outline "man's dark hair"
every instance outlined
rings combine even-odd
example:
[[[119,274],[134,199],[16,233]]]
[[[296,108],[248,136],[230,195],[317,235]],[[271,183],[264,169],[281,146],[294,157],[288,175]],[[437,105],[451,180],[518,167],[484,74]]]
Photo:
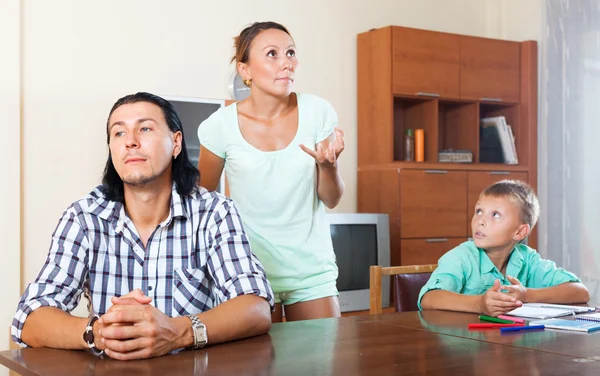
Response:
[[[200,175],[198,169],[190,162],[183,135],[182,123],[174,108],[170,102],[158,96],[145,92],[138,92],[138,93],[125,96],[117,100],[110,111],[107,122],[107,144],[110,144],[110,138],[109,125],[110,117],[115,110],[122,105],[140,102],[148,102],[156,105],[161,108],[169,128],[173,132],[181,131],[182,137],[182,148],[181,153],[172,161],[172,176],[176,186],[177,192],[181,195],[187,195],[192,193],[197,187]],[[102,190],[107,199],[124,203],[124,188],[122,179],[118,174],[113,164],[109,147],[109,153],[105,167],[102,180]]]

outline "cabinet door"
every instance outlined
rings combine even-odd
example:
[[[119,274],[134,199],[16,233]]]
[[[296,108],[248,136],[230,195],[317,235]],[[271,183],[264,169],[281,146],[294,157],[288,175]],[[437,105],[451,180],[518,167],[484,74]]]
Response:
[[[470,226],[470,221],[474,214],[474,209],[480,194],[486,187],[498,181],[506,179],[519,180],[526,182],[528,182],[528,174],[525,172],[489,171],[472,171],[468,173],[468,212],[469,234],[471,233]]]
[[[430,238],[463,237],[467,236],[467,176],[465,171],[425,170],[400,170],[400,208],[401,238]]]
[[[438,260],[443,254],[459,245],[468,239],[464,237],[462,238],[440,238],[418,239],[405,239],[401,240],[401,265],[414,265],[437,264]]]
[[[454,98],[458,98],[459,92],[459,36],[451,34],[429,31],[398,27],[394,27],[392,43],[392,88],[393,94],[420,94]]]
[[[489,100],[498,100],[512,102],[518,102],[520,98],[520,44],[516,42],[464,36],[460,36],[460,97],[464,99]]]
[[[357,211],[360,213],[382,213],[388,215],[389,223],[390,249],[390,261],[392,265],[400,265],[400,241],[398,217],[399,201],[398,193],[399,189],[399,170],[384,169],[386,170],[359,170],[357,176]]]

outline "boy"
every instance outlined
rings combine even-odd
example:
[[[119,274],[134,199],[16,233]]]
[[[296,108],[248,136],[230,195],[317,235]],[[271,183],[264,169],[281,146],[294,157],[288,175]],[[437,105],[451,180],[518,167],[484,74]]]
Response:
[[[480,195],[471,224],[473,240],[464,243],[448,252],[439,259],[438,266],[427,283],[421,290],[418,303],[420,309],[438,309],[479,313],[495,316],[506,313],[528,302],[563,303],[563,304],[584,303],[589,300],[588,290],[574,274],[556,266],[554,262],[542,259],[535,250],[520,242],[530,234],[538,219],[539,213],[538,199],[530,186],[523,182],[515,180],[504,180],[488,186]]]

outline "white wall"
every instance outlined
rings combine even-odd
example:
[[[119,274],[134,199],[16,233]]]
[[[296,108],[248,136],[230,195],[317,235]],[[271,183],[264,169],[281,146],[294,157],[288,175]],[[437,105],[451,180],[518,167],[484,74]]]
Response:
[[[487,15],[488,23],[488,36],[501,39],[524,41],[525,40],[533,40],[540,41],[542,34],[542,15],[545,0],[486,0],[488,4],[488,11]]]
[[[356,203],[356,34],[375,27],[396,24],[478,35],[486,34],[485,3],[478,0],[448,1],[442,0],[402,1],[395,0],[381,1],[308,0],[290,3],[257,0],[252,2],[144,1],[106,1],[94,3],[62,0],[60,1],[24,1],[23,61],[24,127],[24,281],[35,278],[43,262],[56,221],[66,206],[98,184],[106,154],[104,123],[112,103],[122,95],[141,90],[170,95],[223,98],[227,96],[226,85],[233,67],[228,64],[232,49],[232,39],[245,25],[256,20],[277,20],[289,28],[297,43],[300,63],[296,89],[317,94],[331,101],[338,112],[341,126],[346,130],[348,148],[343,154],[342,173],[348,189],[337,211],[355,211]]]
[[[28,282],[36,276],[44,260],[56,221],[66,206],[99,183],[106,154],[104,123],[111,105],[119,96],[142,90],[167,95],[214,98],[227,98],[227,81],[233,69],[228,63],[232,51],[232,37],[248,24],[258,20],[276,20],[289,28],[297,44],[300,69],[296,83],[296,90],[317,94],[329,100],[337,110],[341,126],[346,130],[347,148],[342,157],[342,175],[346,183],[346,193],[336,211],[356,211],[356,34],[374,28],[393,24],[465,34],[495,37],[506,35],[518,40],[529,38],[528,31],[512,31],[513,21],[500,22],[502,17],[514,8],[508,7],[496,17],[496,0],[305,0],[301,2],[280,2],[261,0],[249,2],[214,2],[174,0],[168,2],[156,0],[85,2],[71,0],[39,1],[23,1],[23,129],[24,281]]]
[[[9,343],[7,333],[15,310],[20,288],[20,196],[20,131],[21,127],[20,116],[20,54],[19,50],[20,18],[18,1],[0,1],[0,69],[0,113],[2,118],[0,124],[0,159],[3,163],[2,172],[2,180],[0,184],[0,237],[1,241],[0,284],[0,350],[8,349]],[[6,368],[0,366],[0,375],[8,375]]]

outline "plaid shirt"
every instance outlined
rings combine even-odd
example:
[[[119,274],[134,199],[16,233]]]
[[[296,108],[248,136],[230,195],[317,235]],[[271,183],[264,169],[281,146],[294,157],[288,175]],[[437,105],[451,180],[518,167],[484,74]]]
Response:
[[[179,196],[173,184],[170,213],[166,220],[158,225],[144,247],[130,218],[126,214],[122,203],[106,200],[99,187],[82,199],[71,205],[63,214],[53,235],[48,257],[36,280],[29,285],[21,298],[12,324],[11,333],[16,343],[26,346],[21,340],[22,328],[29,314],[39,307],[50,306],[69,312],[77,306],[82,293],[91,298],[92,307],[87,308],[102,316],[111,307],[110,297],[124,295],[137,288],[153,299],[151,304],[170,317],[201,313],[238,295],[251,294],[265,298],[273,308],[273,294],[261,264],[252,253],[238,213],[231,200],[202,188],[187,196]]]

